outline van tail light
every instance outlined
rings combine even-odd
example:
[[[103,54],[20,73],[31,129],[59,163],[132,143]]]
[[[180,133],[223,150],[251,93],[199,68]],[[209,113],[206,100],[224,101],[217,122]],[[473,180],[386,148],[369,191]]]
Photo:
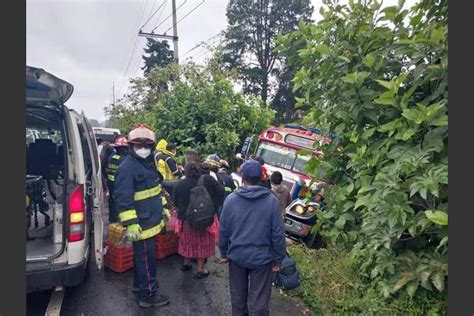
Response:
[[[84,195],[84,187],[81,183],[71,194],[69,200],[69,236],[68,238],[69,242],[81,241],[84,237],[85,224],[84,220],[85,218]]]

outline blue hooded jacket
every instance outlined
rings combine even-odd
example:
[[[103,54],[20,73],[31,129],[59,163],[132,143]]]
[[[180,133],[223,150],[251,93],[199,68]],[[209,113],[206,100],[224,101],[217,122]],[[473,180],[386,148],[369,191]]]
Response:
[[[279,201],[276,197],[269,189],[259,186],[250,186],[248,187],[240,187],[237,191],[230,194],[225,201],[221,212],[220,223],[219,248],[221,256],[229,258],[233,263],[246,268],[255,268],[273,262],[280,264],[285,257],[286,249],[286,245],[284,228]]]

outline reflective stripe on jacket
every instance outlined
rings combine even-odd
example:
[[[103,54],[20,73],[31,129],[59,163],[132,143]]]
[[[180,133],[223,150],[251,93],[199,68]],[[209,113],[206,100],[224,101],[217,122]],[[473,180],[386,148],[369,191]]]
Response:
[[[117,154],[113,154],[109,159],[106,169],[107,174],[107,178],[109,182],[113,182],[115,181],[115,177],[116,171],[125,158],[126,157],[121,156]]]
[[[155,156],[155,158],[157,168],[165,180],[174,180],[179,178],[179,171],[174,160],[171,153],[167,151],[159,153]],[[174,170],[171,169],[170,166],[173,166]]]
[[[132,151],[120,165],[116,172],[115,178],[114,193],[116,207],[121,223],[125,226],[137,223],[142,227],[141,239],[146,239],[154,236],[158,234],[164,226],[163,216],[161,186],[162,177],[157,171],[155,165],[151,156],[146,160],[139,157]]]

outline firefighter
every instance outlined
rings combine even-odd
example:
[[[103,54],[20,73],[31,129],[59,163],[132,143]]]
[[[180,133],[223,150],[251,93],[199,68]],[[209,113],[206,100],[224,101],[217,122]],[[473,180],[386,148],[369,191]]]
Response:
[[[115,175],[116,171],[119,166],[124,160],[128,154],[129,146],[126,137],[121,136],[116,139],[115,144],[111,145],[115,148],[115,153],[109,158],[106,170],[107,170],[107,179],[109,194],[109,223],[113,223],[118,221],[114,203],[114,191]]]
[[[147,125],[139,124],[128,133],[128,141],[130,148],[129,154],[117,170],[115,180],[115,204],[122,225],[126,226],[128,239],[133,242],[134,258],[134,279],[133,292],[139,295],[139,306],[145,308],[169,304],[169,297],[159,293],[156,275],[156,251],[155,236],[160,233],[164,226],[161,189],[162,176],[157,170],[151,153],[156,141],[154,132]]]

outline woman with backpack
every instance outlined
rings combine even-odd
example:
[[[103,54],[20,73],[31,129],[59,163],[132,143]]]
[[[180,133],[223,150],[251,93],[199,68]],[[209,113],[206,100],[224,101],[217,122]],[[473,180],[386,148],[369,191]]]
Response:
[[[180,238],[178,251],[184,258],[184,262],[181,268],[182,271],[188,271],[192,269],[191,262],[193,258],[197,260],[197,271],[195,278],[200,279],[208,276],[209,272],[205,266],[205,261],[215,254],[215,248],[216,244],[213,234],[209,232],[207,228],[213,224],[214,216],[217,212],[218,208],[223,204],[225,193],[224,187],[219,183],[210,175],[202,170],[201,166],[195,162],[190,162],[185,165],[184,170],[185,178],[178,181],[174,189],[173,198],[173,202],[177,209],[178,219],[182,221],[182,227],[180,233]]]

